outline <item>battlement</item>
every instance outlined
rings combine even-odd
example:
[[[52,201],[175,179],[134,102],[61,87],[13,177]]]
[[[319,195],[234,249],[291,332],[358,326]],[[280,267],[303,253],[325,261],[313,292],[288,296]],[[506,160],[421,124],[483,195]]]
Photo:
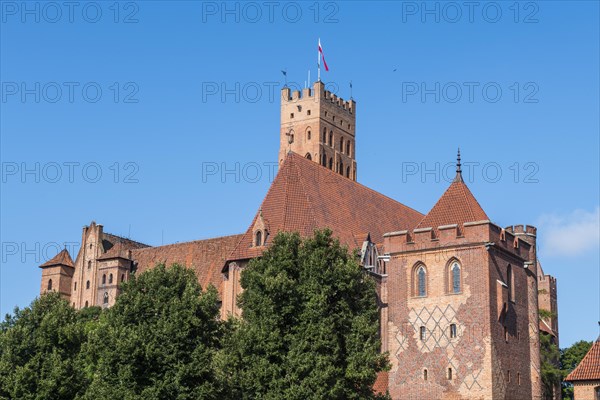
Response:
[[[488,220],[464,223],[462,226],[458,224],[445,225],[434,228],[422,228],[392,232],[384,234],[384,245],[387,253],[393,253],[420,250],[434,249],[447,246],[476,244],[497,247],[527,258],[531,246],[529,242],[519,237],[519,233],[515,234],[511,231],[504,229]]]
[[[339,108],[339,110],[351,115],[355,114],[356,102],[352,100],[347,101],[328,90],[326,90],[323,82],[319,81],[314,83],[313,88],[305,88],[301,90],[293,90],[288,87],[284,87],[281,91],[282,98],[281,96],[282,105],[285,103],[294,103],[308,101],[322,102],[322,104],[331,104]]]
[[[527,225],[515,225],[513,226],[509,226],[505,228],[505,230],[514,234],[515,235],[524,234],[529,235],[536,236],[537,230],[537,228],[533,226]]]
[[[550,286],[556,286],[556,278],[553,276],[551,275],[541,274],[538,276],[540,282],[549,282]]]

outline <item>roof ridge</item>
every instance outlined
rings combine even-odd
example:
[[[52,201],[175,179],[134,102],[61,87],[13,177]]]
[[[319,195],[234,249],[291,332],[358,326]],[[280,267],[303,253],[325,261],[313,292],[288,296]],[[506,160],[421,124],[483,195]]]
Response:
[[[141,242],[140,242],[127,238],[117,235],[108,232],[104,232],[104,235],[108,235],[117,238],[119,242],[126,241],[128,241],[137,244],[149,247],[153,247],[149,245]]]
[[[424,214],[417,210],[391,197],[377,191],[369,187],[349,178],[345,178],[344,176],[339,174],[328,168],[319,164],[314,161],[307,160],[303,157],[298,154],[291,152],[292,155],[299,158],[315,164],[322,169],[328,173],[332,174],[338,178],[346,179],[353,184],[365,189],[379,196],[383,197],[400,205],[407,209],[411,210],[420,214]]]
[[[463,196],[466,198],[468,197],[468,194],[466,190],[466,185],[462,180],[456,182],[461,191]],[[468,212],[470,216],[470,218],[474,220],[475,218],[475,214],[473,210],[472,206],[470,202],[466,202],[468,208]]]
[[[152,249],[159,249],[168,247],[173,246],[188,244],[203,242],[220,239],[225,239],[230,238],[236,236],[243,236],[243,233],[239,234],[235,234],[215,237],[214,238],[200,239],[188,241],[173,243],[157,246],[150,246],[141,248],[131,249],[133,251],[142,251]]]
[[[74,268],[74,264],[72,258],[70,254],[66,248],[64,248],[53,257],[44,263],[39,266],[42,267],[46,267],[58,265],[62,265]]]
[[[489,220],[489,218],[474,195],[470,190],[464,181],[455,181],[451,183],[429,211],[419,222],[416,228],[423,228],[427,227],[436,229],[438,226],[455,223],[461,225],[467,222],[472,222],[480,220]]]
[[[242,244],[242,242],[248,231],[255,224],[261,210],[262,210],[265,203],[271,193],[276,186],[275,183],[282,177],[281,170],[278,171],[270,185],[259,206],[258,210],[255,214],[248,227],[241,235],[240,239],[228,256],[225,261],[225,266],[229,260],[230,256],[237,251]],[[285,165],[285,160],[288,158],[286,157],[282,165]]]

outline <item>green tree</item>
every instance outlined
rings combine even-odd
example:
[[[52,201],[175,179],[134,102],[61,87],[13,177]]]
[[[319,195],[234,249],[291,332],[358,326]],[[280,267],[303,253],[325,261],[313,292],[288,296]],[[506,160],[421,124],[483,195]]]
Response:
[[[221,324],[218,318],[218,293],[212,285],[203,293],[193,271],[177,264],[167,268],[163,265],[159,265],[123,284],[122,291],[114,306],[103,313],[96,329],[90,332],[86,350],[86,370],[91,383],[84,397],[88,399],[141,399],[148,400],[179,399],[220,399],[219,385],[215,378],[213,360],[221,335]]]
[[[41,296],[28,307],[22,310],[16,309],[13,316],[8,315],[0,327],[0,398],[21,399],[72,399],[86,390],[87,382],[79,363],[81,347],[86,340],[87,333],[95,323],[100,311],[98,308],[89,309],[84,313],[76,312],[58,293],[49,293]]]
[[[228,383],[230,399],[362,399],[375,398],[372,388],[377,372],[387,368],[387,355],[380,354],[379,323],[375,285],[358,264],[356,255],[352,255],[333,238],[330,230],[316,231],[312,238],[302,240],[298,234],[280,233],[274,239],[272,245],[260,258],[252,260],[241,276],[241,285],[244,289],[237,302],[244,312],[241,320],[229,320],[229,334],[225,336],[224,350],[220,357],[221,378]]]
[[[563,381],[571,371],[573,371],[590,349],[593,343],[581,340],[575,343],[571,346],[560,350],[560,367]],[[571,383],[562,381],[562,388],[563,400],[573,400],[573,387]]]
[[[558,386],[561,381],[561,372],[558,366],[560,354],[558,347],[553,343],[551,335],[540,333],[540,347],[541,369],[543,396],[544,399],[552,399],[554,391]]]

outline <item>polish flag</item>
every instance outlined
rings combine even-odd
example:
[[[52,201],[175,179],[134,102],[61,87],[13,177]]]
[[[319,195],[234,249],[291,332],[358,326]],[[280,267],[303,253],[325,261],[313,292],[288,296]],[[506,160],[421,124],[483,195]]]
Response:
[[[319,37],[318,46],[319,55],[318,62],[319,67],[320,65],[320,60],[322,59],[326,71],[329,71],[329,69],[325,60],[322,47],[320,42],[320,38]]]

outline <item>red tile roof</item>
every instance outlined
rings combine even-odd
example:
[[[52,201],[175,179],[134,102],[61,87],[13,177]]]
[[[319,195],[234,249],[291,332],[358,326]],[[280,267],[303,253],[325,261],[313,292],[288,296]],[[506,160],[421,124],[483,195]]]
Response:
[[[281,166],[279,171],[252,222],[229,260],[237,260],[253,258],[261,254],[265,247],[253,247],[253,227],[261,212],[270,238],[281,231],[290,232],[296,231],[305,236],[311,235],[316,228],[330,228],[343,244],[348,245],[350,249],[360,247],[363,242],[356,238],[363,238],[369,233],[373,242],[378,243],[383,242],[383,234],[387,232],[413,228],[423,218],[423,214],[352,180],[344,177],[316,163],[294,153],[289,153]]]
[[[98,260],[105,260],[117,258],[131,259],[131,255],[130,250],[140,247],[135,247],[128,243],[122,242],[118,242],[113,246],[105,253],[98,258]]]
[[[131,249],[149,247],[148,245],[126,238],[122,237],[112,234],[104,232],[103,235],[103,246],[105,251],[108,251],[119,242],[125,249]]]
[[[74,268],[74,264],[72,259],[69,253],[66,249],[63,249],[54,257],[48,261],[39,266],[41,268],[60,265]]]
[[[600,380],[600,338],[595,342],[576,368],[567,376],[566,381],[571,381]]]
[[[388,388],[388,373],[387,371],[383,371],[378,373],[377,378],[374,384],[373,388],[375,393],[380,394],[384,394],[387,392]]]
[[[455,224],[461,225],[467,222],[475,222],[477,221],[490,220],[462,179],[455,179],[431,210],[419,223],[417,228],[438,228],[439,226]]]
[[[131,257],[137,264],[137,274],[154,267],[158,263],[164,263],[168,266],[174,263],[178,263],[195,270],[199,282],[204,290],[211,283],[221,292],[222,290],[221,285],[223,280],[221,274],[221,268],[228,256],[239,241],[242,235],[232,235],[223,237],[173,244],[164,246],[140,248],[131,250]]]

